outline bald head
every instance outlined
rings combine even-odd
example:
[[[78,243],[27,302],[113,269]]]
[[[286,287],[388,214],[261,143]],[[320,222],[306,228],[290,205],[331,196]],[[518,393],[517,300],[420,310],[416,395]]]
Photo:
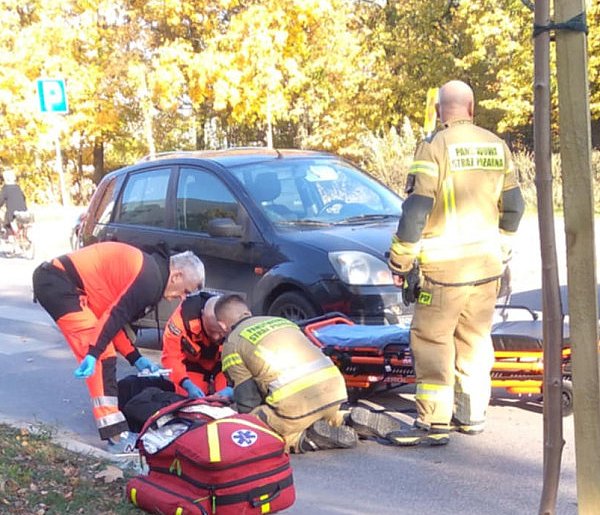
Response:
[[[461,81],[455,80],[448,82],[441,87],[439,93],[438,102],[436,106],[440,120],[444,123],[450,122],[456,120],[463,120],[468,119],[472,120],[474,111],[474,95],[470,86]]]
[[[215,316],[222,330],[227,334],[231,333],[231,328],[240,320],[249,316],[251,316],[251,312],[244,299],[240,296],[236,294],[221,296],[215,305]]]
[[[215,305],[218,300],[219,296],[211,296],[206,302],[202,311],[202,324],[204,332],[211,342],[219,342],[224,336],[224,334],[216,319],[215,312]]]

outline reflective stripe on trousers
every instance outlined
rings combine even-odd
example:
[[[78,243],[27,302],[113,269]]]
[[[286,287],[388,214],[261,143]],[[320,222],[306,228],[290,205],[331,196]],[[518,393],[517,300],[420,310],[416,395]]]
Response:
[[[116,435],[129,428],[123,415],[119,410],[117,400],[118,391],[116,373],[116,352],[112,342],[97,360],[94,374],[85,380],[92,402],[92,410],[101,438],[105,439]],[[67,313],[56,322],[65,337],[78,362],[82,361],[89,349],[88,345],[90,341],[95,341],[97,322],[97,316],[82,302],[81,311]]]
[[[490,335],[498,281],[493,281],[479,285],[455,286],[444,286],[432,283],[425,278],[421,289],[430,295],[430,304],[416,304],[411,330],[411,347],[414,359],[417,387],[416,403],[419,421],[425,424],[448,424],[453,414],[463,423],[484,421],[491,390],[490,370],[493,363],[493,348]]]
[[[96,423],[98,429],[105,428],[119,423],[125,421],[125,417],[118,409],[118,397],[106,396],[91,398],[92,402],[93,412]]]

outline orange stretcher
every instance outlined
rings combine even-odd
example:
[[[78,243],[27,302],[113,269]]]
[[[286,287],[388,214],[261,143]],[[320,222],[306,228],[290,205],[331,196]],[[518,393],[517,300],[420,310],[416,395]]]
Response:
[[[416,382],[409,342],[409,328],[400,326],[371,326],[355,324],[344,314],[333,312],[300,323],[300,327],[308,338],[333,360],[344,376],[351,400],[378,391],[382,388],[391,388]],[[506,318],[493,325],[492,334],[495,358],[491,374],[493,388],[504,388],[510,394],[524,395],[543,394],[543,351],[542,322],[535,312],[525,306],[498,306]],[[573,395],[571,377],[571,351],[569,340],[568,324],[564,324],[564,343],[562,351],[562,406],[563,416],[571,415],[573,408]],[[509,320],[505,313],[514,309],[525,310],[526,320]]]

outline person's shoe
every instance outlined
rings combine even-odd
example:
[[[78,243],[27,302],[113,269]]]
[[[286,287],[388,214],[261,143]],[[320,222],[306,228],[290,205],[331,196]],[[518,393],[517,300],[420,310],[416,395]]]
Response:
[[[484,431],[485,427],[485,421],[464,424],[457,419],[453,417],[451,421],[451,430],[460,432],[461,433],[469,435],[476,435],[480,434]]]
[[[355,407],[351,411],[347,420],[348,425],[354,428],[359,437],[364,438],[376,437],[385,438],[387,434],[393,431],[399,430],[401,426],[400,422],[385,413],[377,413],[362,407]]]
[[[324,420],[318,420],[305,431],[300,444],[300,448],[302,452],[340,448],[352,448],[356,446],[358,441],[357,435],[353,428],[346,425],[342,425],[337,427],[332,426]]]
[[[116,456],[134,456],[138,454],[138,450],[135,446],[138,437],[138,433],[128,432],[130,431],[125,431],[120,434],[120,438],[118,439],[108,438],[108,452]]]
[[[436,425],[434,424],[429,427],[425,427],[417,423],[410,428],[391,432],[385,437],[392,443],[399,446],[413,446],[422,444],[434,446],[439,446],[449,444],[449,426],[445,425]]]

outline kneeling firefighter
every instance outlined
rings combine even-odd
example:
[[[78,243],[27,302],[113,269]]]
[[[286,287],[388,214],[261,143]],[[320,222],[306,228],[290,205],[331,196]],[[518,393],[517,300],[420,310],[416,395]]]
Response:
[[[239,412],[254,414],[284,438],[287,451],[302,452],[310,450],[355,447],[358,436],[351,427],[344,425],[340,407],[347,399],[347,393],[343,377],[332,361],[307,339],[296,324],[283,318],[263,316],[253,316],[245,302],[240,296],[234,294],[220,297],[215,306],[215,315],[223,331],[228,336],[223,346],[222,369],[234,385],[231,393]]]

